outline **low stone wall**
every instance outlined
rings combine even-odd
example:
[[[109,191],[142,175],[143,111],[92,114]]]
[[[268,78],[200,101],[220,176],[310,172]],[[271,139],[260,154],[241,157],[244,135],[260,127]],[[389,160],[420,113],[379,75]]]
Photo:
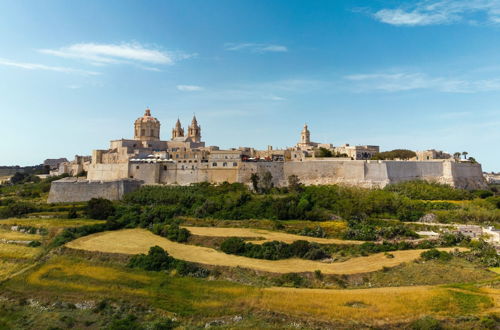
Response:
[[[111,200],[120,200],[124,195],[137,189],[143,184],[143,181],[126,179],[111,181],[89,181],[71,177],[55,181],[51,183],[51,187],[48,199],[48,203],[77,202],[87,201],[93,198],[105,198]]]

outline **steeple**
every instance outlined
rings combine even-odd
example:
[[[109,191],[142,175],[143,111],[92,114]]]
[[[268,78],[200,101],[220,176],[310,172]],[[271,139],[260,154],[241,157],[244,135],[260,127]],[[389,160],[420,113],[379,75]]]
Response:
[[[191,124],[188,128],[188,137],[192,139],[190,140],[193,142],[200,142],[201,140],[201,126],[198,125],[197,120],[195,115],[193,115],[193,118]]]
[[[307,124],[304,124],[304,126],[301,132],[301,139],[300,143],[303,144],[310,144],[310,130],[309,132]]]
[[[184,137],[184,129],[182,128],[180,120],[178,119],[175,125],[175,128],[173,128],[172,133],[172,139],[179,137]]]

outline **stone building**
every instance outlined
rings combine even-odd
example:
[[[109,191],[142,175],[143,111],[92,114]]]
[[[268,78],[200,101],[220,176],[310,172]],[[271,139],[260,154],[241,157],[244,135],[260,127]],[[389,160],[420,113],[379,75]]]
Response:
[[[250,178],[254,172],[260,175],[270,171],[275,186],[286,186],[290,175],[296,175],[303,184],[342,184],[366,187],[382,187],[391,183],[412,180],[425,180],[443,183],[468,189],[484,187],[485,183],[480,164],[457,162],[451,159],[412,161],[370,161],[371,156],[379,151],[379,147],[370,145],[360,146],[345,145],[338,147],[329,144],[312,142],[308,126],[304,125],[300,135],[300,141],[294,148],[274,149],[270,146],[265,150],[257,150],[247,147],[222,150],[215,146],[207,147],[202,140],[201,127],[194,115],[185,135],[180,119],[175,123],[170,140],[161,140],[161,122],[152,116],[150,109],[146,109],[145,113],[134,122],[134,139],[112,140],[108,149],[94,150],[91,158],[77,158],[71,165],[71,173],[82,170],[87,171],[87,183],[113,192],[113,197],[124,187],[136,187],[132,184],[103,185],[103,182],[129,180],[150,184],[185,185],[200,182],[220,183],[225,182],[240,182],[250,185]],[[69,190],[85,187],[79,180],[78,184],[68,180],[57,185],[58,192],[66,191],[70,197],[77,193]],[[314,152],[320,148],[325,148],[339,154],[347,153],[348,157],[316,158]],[[65,199],[54,192],[49,199],[56,201]],[[92,193],[95,197],[100,188],[92,187]]]

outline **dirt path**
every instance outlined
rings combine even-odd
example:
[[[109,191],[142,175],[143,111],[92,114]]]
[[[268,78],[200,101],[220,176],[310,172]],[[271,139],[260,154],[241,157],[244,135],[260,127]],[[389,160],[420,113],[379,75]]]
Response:
[[[158,245],[165,249],[169,254],[178,259],[204,264],[234,267],[244,267],[262,271],[278,273],[303,272],[310,272],[318,270],[325,274],[350,274],[370,272],[380,270],[384,267],[393,267],[402,263],[414,260],[420,257],[422,250],[395,251],[390,253],[395,257],[389,259],[383,252],[365,257],[352,258],[344,262],[330,263],[300,259],[288,259],[275,261],[250,258],[228,254],[209,248],[173,242],[143,229],[127,229],[115,231],[99,233],[80,238],[66,244],[68,248],[99,252],[129,254],[147,253],[151,246]],[[449,248],[444,250],[453,250]]]

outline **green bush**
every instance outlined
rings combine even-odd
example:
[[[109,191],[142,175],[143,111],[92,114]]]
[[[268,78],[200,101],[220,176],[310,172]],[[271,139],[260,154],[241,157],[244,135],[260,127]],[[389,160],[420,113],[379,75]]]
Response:
[[[93,198],[88,201],[85,211],[86,214],[89,218],[103,220],[107,219],[115,213],[115,207],[111,201],[103,198]]]
[[[226,253],[240,255],[252,258],[272,260],[286,259],[287,258],[295,257],[312,260],[324,259],[329,256],[327,252],[317,244],[302,240],[296,241],[290,244],[277,241],[267,242],[260,244],[245,243],[243,239],[236,237],[232,237],[223,241],[221,245],[221,250]]]
[[[170,256],[165,250],[158,246],[153,247],[151,247],[147,255],[143,254],[135,255],[129,260],[128,267],[134,268],[138,268],[150,271],[163,271],[175,269],[179,275],[198,277],[207,277],[210,272],[206,269],[191,263],[176,259]]]
[[[425,317],[415,321],[411,324],[411,329],[416,330],[439,330],[443,329],[439,321],[429,316]]]
[[[421,255],[422,259],[427,260],[436,260],[447,261],[451,260],[452,256],[450,253],[444,251],[440,251],[434,248],[427,251],[422,252]]]
[[[411,181],[388,185],[383,189],[387,191],[395,192],[412,199],[423,200],[462,200],[471,199],[472,197],[471,193],[463,189],[457,189],[445,184],[427,182],[425,181],[417,180],[415,181]]]

